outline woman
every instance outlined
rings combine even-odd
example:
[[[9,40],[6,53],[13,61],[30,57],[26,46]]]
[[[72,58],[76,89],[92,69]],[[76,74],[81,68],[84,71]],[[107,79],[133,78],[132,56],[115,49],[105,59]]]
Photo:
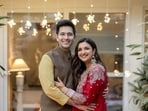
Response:
[[[59,82],[56,82],[57,87],[58,87],[67,95],[73,100],[75,104],[91,105],[89,104],[94,103],[96,104],[96,107],[92,110],[95,111],[107,111],[106,102],[106,101],[103,95],[103,91],[108,87],[108,81],[107,72],[104,65],[103,64],[97,50],[97,47],[94,41],[89,38],[82,38],[77,44],[75,50],[75,54],[72,63],[72,67],[74,71],[75,77],[76,78],[81,78],[77,81],[78,83],[76,91],[73,90],[69,88],[65,87],[61,80],[58,77]],[[74,107],[72,111],[82,111],[78,109]]]

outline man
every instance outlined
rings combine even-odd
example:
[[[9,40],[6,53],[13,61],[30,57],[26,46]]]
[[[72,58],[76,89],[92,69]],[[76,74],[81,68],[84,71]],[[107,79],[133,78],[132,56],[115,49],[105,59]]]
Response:
[[[76,30],[74,24],[69,20],[60,20],[56,25],[56,35],[57,35],[56,39],[58,43],[58,46],[50,51],[43,55],[39,65],[39,78],[43,91],[43,93],[41,99],[41,111],[71,111],[71,106],[67,105],[70,99],[62,92],[56,87],[54,83],[58,76],[59,77],[60,77],[66,86],[70,88],[74,88],[73,83],[73,79],[71,71],[71,55],[70,48],[76,36]]]

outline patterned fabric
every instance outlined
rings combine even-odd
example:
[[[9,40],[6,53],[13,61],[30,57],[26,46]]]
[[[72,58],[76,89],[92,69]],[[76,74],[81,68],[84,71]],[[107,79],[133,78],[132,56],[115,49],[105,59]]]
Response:
[[[104,89],[106,89],[108,84],[107,75],[107,74],[103,66],[99,64],[92,64],[90,68],[85,71],[81,76],[80,82],[79,83],[77,87],[77,91],[74,93],[72,98],[76,103],[80,104],[89,105],[91,103],[96,103],[97,106],[95,110],[93,111],[107,111],[106,105],[106,101],[104,97],[103,98],[103,93]],[[81,111],[79,110],[75,108],[74,107],[72,111]]]

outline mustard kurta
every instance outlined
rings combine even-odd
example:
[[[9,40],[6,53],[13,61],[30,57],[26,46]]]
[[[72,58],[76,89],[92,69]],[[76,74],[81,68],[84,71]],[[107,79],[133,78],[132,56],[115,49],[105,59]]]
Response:
[[[58,47],[50,51],[43,55],[43,56],[40,62],[39,67],[39,78],[43,91],[43,93],[41,99],[41,111],[71,111],[71,106],[65,105],[67,102],[69,98],[63,93],[55,86],[54,81],[57,80],[57,77],[60,77],[61,79],[67,87],[72,88],[73,88],[73,79],[71,71],[71,55],[69,51],[68,52],[64,52],[63,50]]]

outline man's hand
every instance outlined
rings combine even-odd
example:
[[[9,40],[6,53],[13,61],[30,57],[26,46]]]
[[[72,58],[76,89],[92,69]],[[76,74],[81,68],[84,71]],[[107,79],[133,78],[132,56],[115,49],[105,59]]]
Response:
[[[93,103],[88,106],[82,105],[76,105],[73,107],[77,107],[76,108],[81,110],[84,111],[94,111],[95,107],[96,109],[96,104]]]
[[[103,95],[106,100],[109,90],[109,84],[105,90],[104,89]]]

